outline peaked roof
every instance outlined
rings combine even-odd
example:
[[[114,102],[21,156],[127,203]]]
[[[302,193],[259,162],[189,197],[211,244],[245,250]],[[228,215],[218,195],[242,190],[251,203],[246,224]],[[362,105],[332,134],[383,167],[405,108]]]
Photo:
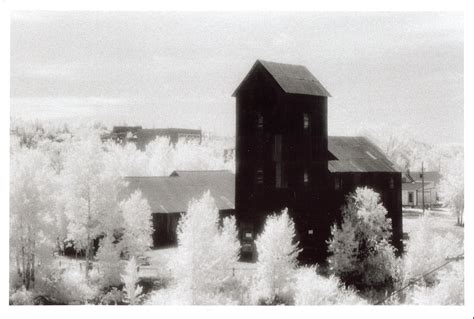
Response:
[[[402,190],[407,191],[422,191],[423,186],[421,182],[414,182],[412,183],[402,183]],[[433,182],[426,182],[425,181],[424,186],[425,191],[431,190],[435,188],[435,186]]]
[[[328,139],[328,149],[330,153],[334,158],[328,161],[328,168],[330,172],[398,172],[394,164],[390,162],[382,151],[373,143],[365,137],[330,136]]]
[[[257,67],[262,66],[272,77],[285,93],[330,97],[331,95],[305,66],[279,63],[261,60],[257,60],[254,64],[249,72],[231,96],[235,96]]]
[[[424,180],[426,182],[424,183],[429,182],[439,183],[441,178],[441,174],[437,171],[425,171],[423,172],[424,176]],[[422,180],[421,175],[421,171],[408,171],[404,174],[407,178],[408,182],[421,182]]]
[[[136,190],[140,190],[145,198],[147,199],[153,213],[177,213],[186,212],[190,201],[201,197],[203,193],[209,190],[214,199],[219,210],[234,209],[235,185],[235,175],[229,171],[221,170],[223,171],[175,171],[169,176],[159,177],[155,176],[149,177],[124,177],[128,184],[124,197],[132,193]]]

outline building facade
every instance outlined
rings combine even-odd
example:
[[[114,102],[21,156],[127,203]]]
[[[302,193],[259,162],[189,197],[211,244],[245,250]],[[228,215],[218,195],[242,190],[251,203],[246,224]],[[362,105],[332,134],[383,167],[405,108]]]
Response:
[[[295,223],[298,241],[303,249],[302,258],[313,261],[324,260],[327,255],[327,240],[330,234],[330,226],[340,219],[340,210],[347,194],[358,186],[370,186],[379,192],[392,220],[394,230],[393,243],[401,251],[402,224],[401,219],[401,175],[377,148],[367,141],[340,139],[332,153],[328,147],[328,98],[330,94],[312,74],[303,66],[284,64],[258,60],[233,94],[236,98],[236,176],[235,197],[236,215],[242,242],[253,240],[261,231],[267,215],[287,207]],[[367,143],[375,154],[364,152]],[[340,187],[335,190],[336,183],[340,183]]]

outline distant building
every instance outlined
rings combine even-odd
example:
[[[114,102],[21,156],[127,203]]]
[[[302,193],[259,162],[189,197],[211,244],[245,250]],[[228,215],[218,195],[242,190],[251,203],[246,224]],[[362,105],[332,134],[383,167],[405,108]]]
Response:
[[[202,142],[202,131],[193,129],[172,128],[152,129],[144,129],[140,126],[114,126],[112,132],[106,137],[122,144],[131,142],[136,144],[137,148],[141,150],[145,150],[147,145],[158,137],[166,137],[170,139],[170,144],[175,145],[180,140]]]
[[[327,241],[330,237],[330,226],[341,219],[341,208],[344,204],[346,195],[359,186],[369,186],[379,193],[392,221],[393,234],[392,241],[400,254],[402,246],[401,174],[377,147],[364,137],[328,137],[328,126],[327,121],[329,93],[315,77],[303,66],[277,63],[258,60],[232,95],[236,98],[236,184],[235,195],[236,214],[242,242],[255,238],[261,231],[267,215],[287,207],[295,223],[298,239],[303,250],[301,259],[320,261],[327,257]]]
[[[423,186],[421,172],[414,172],[406,171],[402,178],[402,205],[412,207],[422,207],[423,199],[426,207],[431,207],[440,204],[439,191],[439,185],[441,178],[441,174],[436,171],[428,171],[424,172],[424,200],[423,197]]]

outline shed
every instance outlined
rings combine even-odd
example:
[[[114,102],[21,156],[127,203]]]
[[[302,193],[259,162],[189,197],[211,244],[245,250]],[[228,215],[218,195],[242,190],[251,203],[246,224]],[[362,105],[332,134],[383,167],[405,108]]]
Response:
[[[189,202],[193,199],[198,199],[204,193],[209,190],[214,199],[221,216],[226,216],[233,212],[234,208],[234,175],[231,171],[223,170],[215,171],[175,171],[169,176],[144,176],[124,177],[127,182],[126,195],[130,194],[139,189],[147,200],[152,210],[154,231],[153,242],[155,247],[176,244],[176,228],[181,214],[187,211]]]

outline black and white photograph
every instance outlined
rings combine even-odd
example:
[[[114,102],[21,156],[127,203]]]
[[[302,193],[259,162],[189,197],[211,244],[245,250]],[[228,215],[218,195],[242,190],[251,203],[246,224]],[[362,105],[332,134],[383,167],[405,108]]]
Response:
[[[49,305],[152,306],[339,306],[358,305],[396,308],[409,305],[467,306],[465,295],[464,144],[464,13],[460,11],[218,11],[112,10],[11,10],[9,14],[9,115],[5,121],[9,131],[5,153],[8,176],[8,257],[8,307]]]

